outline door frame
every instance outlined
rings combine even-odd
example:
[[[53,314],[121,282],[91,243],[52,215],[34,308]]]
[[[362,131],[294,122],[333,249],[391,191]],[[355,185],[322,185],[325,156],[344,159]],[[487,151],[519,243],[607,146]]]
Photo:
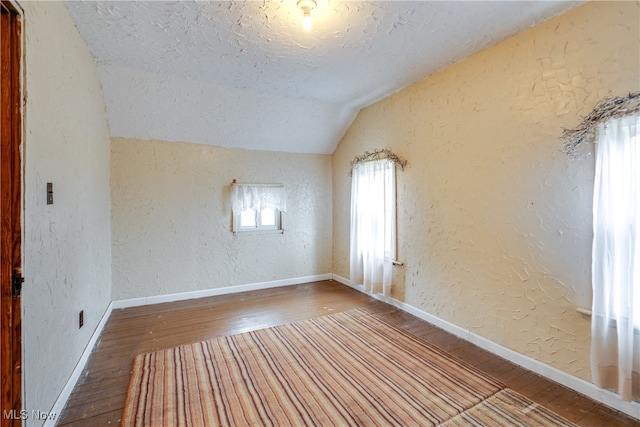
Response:
[[[0,427],[22,425],[22,354],[21,297],[16,291],[22,284],[22,225],[23,189],[22,184],[23,174],[21,154],[23,130],[22,91],[22,44],[23,14],[16,2],[9,0],[0,0],[1,20],[0,52],[2,56],[0,63],[2,74],[0,85],[0,202],[0,309],[0,373],[1,377],[0,416]],[[20,286],[16,287],[16,280]]]

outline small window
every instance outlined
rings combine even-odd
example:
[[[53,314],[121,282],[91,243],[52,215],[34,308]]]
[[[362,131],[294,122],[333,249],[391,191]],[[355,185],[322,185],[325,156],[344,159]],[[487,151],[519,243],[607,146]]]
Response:
[[[234,232],[266,231],[282,231],[281,213],[278,209],[266,208],[259,211],[253,209],[249,209],[242,211],[234,217],[234,223],[238,226],[234,227]]]
[[[284,229],[282,221],[283,212],[286,212],[286,192],[283,184],[239,184],[234,181],[230,190],[230,194],[233,216],[233,230],[234,234],[240,233],[261,232],[278,232],[282,233]]]

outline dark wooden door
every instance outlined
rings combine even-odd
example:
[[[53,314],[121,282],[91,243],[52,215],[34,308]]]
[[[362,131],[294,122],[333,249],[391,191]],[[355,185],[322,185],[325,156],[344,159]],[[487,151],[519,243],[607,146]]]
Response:
[[[22,417],[21,406],[21,317],[19,288],[22,282],[21,237],[21,159],[20,154],[21,142],[20,75],[21,53],[21,23],[20,16],[10,3],[0,2],[1,15],[0,28],[0,67],[1,71],[0,90],[0,271],[0,326],[1,403],[0,426],[20,426]]]

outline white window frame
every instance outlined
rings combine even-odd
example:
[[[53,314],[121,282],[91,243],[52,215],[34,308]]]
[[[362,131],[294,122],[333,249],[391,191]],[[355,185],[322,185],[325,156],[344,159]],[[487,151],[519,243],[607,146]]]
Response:
[[[633,127],[637,132],[630,136],[629,142],[623,145],[608,143],[611,148],[602,152],[614,153],[603,157],[608,160],[616,159],[610,163],[598,160],[596,167],[596,181],[604,174],[616,176],[618,185],[634,176],[636,184],[640,178],[637,171],[640,164],[640,150],[626,151],[624,155],[620,154],[623,146],[633,146],[640,143],[640,129]],[[610,208],[609,213],[606,217],[601,213],[608,221],[598,223],[600,232],[616,242],[622,242],[630,236],[637,236],[638,218],[628,214],[628,206]],[[612,312],[610,321],[613,326],[617,325],[618,320],[631,320],[635,335],[640,334],[640,310],[632,310],[630,319],[624,314],[619,312],[614,308]],[[622,191],[622,193],[604,195],[612,207],[623,200],[628,201],[628,197],[620,187],[605,187],[605,189],[594,188],[594,197],[600,197],[599,193]],[[629,290],[622,288],[620,283],[608,292],[613,293],[616,300],[623,300],[622,295],[627,295]],[[609,122],[605,122],[598,127],[598,138],[605,133]],[[624,120],[632,120],[640,124],[640,119],[636,114]],[[593,253],[594,262],[601,253],[601,250]],[[638,299],[638,291],[634,289],[633,293]],[[639,284],[637,280],[633,285],[637,288]],[[632,306],[637,305],[636,301],[631,301]],[[619,163],[622,158],[626,159],[624,163]],[[608,273],[613,274],[611,266]],[[605,144],[598,140],[597,144]],[[610,246],[613,241],[607,241]],[[599,282],[595,286],[603,285]],[[616,283],[613,279],[610,283]],[[615,254],[620,256],[619,251]],[[600,263],[604,261],[597,259]],[[594,212],[594,222],[596,217]]]
[[[271,224],[265,225],[262,220],[263,212],[268,209],[264,209],[260,212],[258,212],[254,209],[249,209],[234,215],[233,222],[233,230],[234,234],[257,233],[282,233],[284,232],[282,216],[282,212],[278,209],[273,209],[274,213],[274,220],[275,224]],[[250,216],[252,213],[256,221],[252,224],[243,224],[243,212],[246,216],[248,212]]]
[[[286,190],[282,184],[239,184],[234,179],[230,191],[232,210],[232,231],[234,235],[244,235],[260,233],[284,233],[283,218],[283,213],[286,212]],[[273,221],[267,221],[263,216],[268,211],[274,211],[274,216]]]

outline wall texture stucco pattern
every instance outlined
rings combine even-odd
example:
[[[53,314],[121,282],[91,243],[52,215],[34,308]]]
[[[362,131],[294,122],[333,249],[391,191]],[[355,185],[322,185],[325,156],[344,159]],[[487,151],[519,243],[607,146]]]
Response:
[[[21,2],[25,19],[25,90],[26,100],[24,116],[24,238],[23,339],[24,408],[30,416],[32,411],[49,412],[68,380],[111,300],[110,140],[102,91],[95,63],[62,2]],[[46,182],[53,182],[54,204],[46,205]],[[84,326],[79,330],[78,319],[80,310],[84,310]],[[26,426],[41,425],[42,421],[29,417]]]
[[[331,156],[315,154],[298,154],[225,148],[196,144],[112,138],[112,150],[113,296],[115,300],[161,295],[331,273]],[[231,208],[228,191],[232,179],[248,183],[282,183],[287,191],[287,212],[283,215],[285,233],[234,236],[231,230]]]
[[[577,307],[590,307],[592,216],[591,210],[594,172],[593,147],[584,147],[581,158],[570,160],[562,151],[561,128],[574,126],[604,97],[640,90],[640,11],[638,2],[590,2],[447,68],[361,111],[333,155],[334,245],[333,272],[348,279],[350,179],[347,173],[350,159],[368,149],[387,146],[410,162],[406,171],[398,173],[398,256],[406,265],[394,273],[394,297],[470,331],[585,380],[589,380],[590,319],[576,312]]]

